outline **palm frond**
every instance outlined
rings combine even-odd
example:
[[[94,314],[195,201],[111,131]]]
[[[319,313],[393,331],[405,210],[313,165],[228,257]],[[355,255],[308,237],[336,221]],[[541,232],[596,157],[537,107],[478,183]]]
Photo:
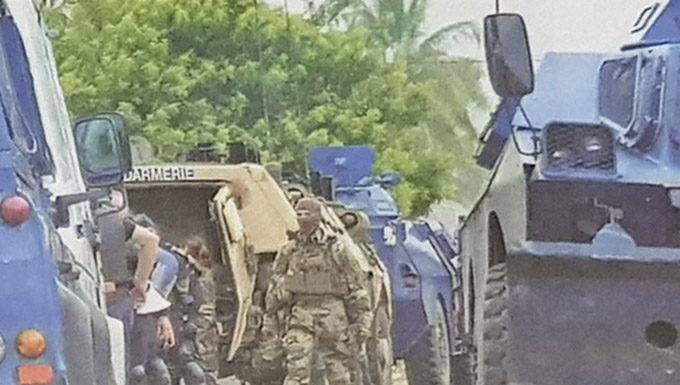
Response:
[[[437,50],[444,41],[459,42],[474,42],[479,44],[481,40],[481,36],[479,30],[476,25],[471,22],[467,21],[465,22],[460,22],[447,25],[430,34],[420,45],[422,49],[432,49]]]

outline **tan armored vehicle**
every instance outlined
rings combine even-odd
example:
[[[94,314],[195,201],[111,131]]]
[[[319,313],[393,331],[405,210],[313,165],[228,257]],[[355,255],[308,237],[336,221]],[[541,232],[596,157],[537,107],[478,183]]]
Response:
[[[222,331],[221,338],[223,357],[221,371],[222,375],[233,374],[233,365],[248,356],[257,339],[260,326],[264,295],[270,276],[271,266],[277,252],[298,228],[295,212],[284,189],[261,165],[244,163],[236,165],[214,164],[183,164],[135,167],[125,180],[130,207],[135,211],[147,214],[157,223],[164,239],[172,243],[180,243],[188,237],[197,235],[205,239],[214,257],[217,297],[217,312]],[[389,279],[383,265],[367,244],[353,241],[352,235],[361,233],[362,226],[368,227],[361,214],[328,204],[323,214],[325,228],[337,236],[358,260],[366,274],[367,285],[370,289],[375,312],[374,335],[367,345],[365,368],[371,383],[376,385],[389,384],[392,364],[390,333],[391,321],[391,297]],[[253,378],[242,378],[253,384],[258,384],[257,371],[241,371],[239,376],[253,375]],[[344,228],[346,223],[350,224],[350,231]]]

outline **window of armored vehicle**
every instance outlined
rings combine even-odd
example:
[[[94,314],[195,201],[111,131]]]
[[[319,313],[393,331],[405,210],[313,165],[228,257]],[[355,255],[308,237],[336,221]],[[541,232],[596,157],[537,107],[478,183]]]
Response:
[[[41,119],[31,72],[25,48],[16,25],[11,17],[3,15],[0,19],[0,97],[12,138],[18,149],[31,157],[37,172],[43,175],[54,173],[54,167],[51,155],[44,139],[44,130]]]
[[[601,66],[599,78],[599,113],[601,117],[610,122],[615,124],[619,129],[623,130],[629,126],[634,116],[634,100],[636,84],[637,66],[638,58],[635,56],[605,61]]]

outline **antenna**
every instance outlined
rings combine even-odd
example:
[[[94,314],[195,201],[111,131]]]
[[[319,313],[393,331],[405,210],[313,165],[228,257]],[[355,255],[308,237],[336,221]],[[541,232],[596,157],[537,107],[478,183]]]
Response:
[[[500,0],[495,0],[495,10],[496,14],[499,14],[500,12]]]

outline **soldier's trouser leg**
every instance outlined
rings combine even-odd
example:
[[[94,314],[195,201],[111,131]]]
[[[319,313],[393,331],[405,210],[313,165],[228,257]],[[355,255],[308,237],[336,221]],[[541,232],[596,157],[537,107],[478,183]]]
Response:
[[[124,325],[125,355],[126,372],[129,377],[129,372],[131,369],[130,360],[131,330],[133,325],[135,312],[133,299],[127,290],[120,289],[112,293],[107,294],[106,302],[108,315],[121,321]]]
[[[325,356],[326,376],[329,384],[336,385],[351,385],[348,363],[349,357],[341,353],[333,352]]]
[[[284,345],[286,352],[286,361],[287,373],[283,385],[308,385],[310,381],[314,342],[314,337],[312,333],[306,329],[293,327],[286,333],[284,340]]]
[[[275,316],[265,314],[262,317],[262,325],[260,330],[260,334],[252,355],[252,366],[260,371],[265,376],[274,373],[280,372],[282,365],[284,354],[278,323]]]
[[[194,341],[196,352],[203,366],[210,370],[217,370],[218,362],[218,344],[219,338],[216,325],[214,319],[208,316],[202,316],[192,321],[196,326],[196,331]]]
[[[190,361],[185,364],[183,370],[183,377],[185,381],[186,385],[206,385],[206,376],[204,371],[202,367],[198,363],[194,361]]]
[[[326,384],[326,373],[325,364],[322,355],[318,352],[314,352],[313,355],[312,368],[310,378],[310,384],[315,385]]]
[[[147,363],[147,371],[148,385],[171,385],[171,378],[169,370],[166,364],[160,357],[156,357]]]
[[[349,362],[351,355],[348,343],[350,342],[348,336],[348,322],[345,307],[342,301],[334,298],[328,298],[321,307],[322,311],[317,314],[317,321],[320,326],[319,335],[319,344],[320,350],[325,351],[322,355],[326,371],[326,377],[329,384],[338,385],[351,385],[351,379],[349,367]]]

